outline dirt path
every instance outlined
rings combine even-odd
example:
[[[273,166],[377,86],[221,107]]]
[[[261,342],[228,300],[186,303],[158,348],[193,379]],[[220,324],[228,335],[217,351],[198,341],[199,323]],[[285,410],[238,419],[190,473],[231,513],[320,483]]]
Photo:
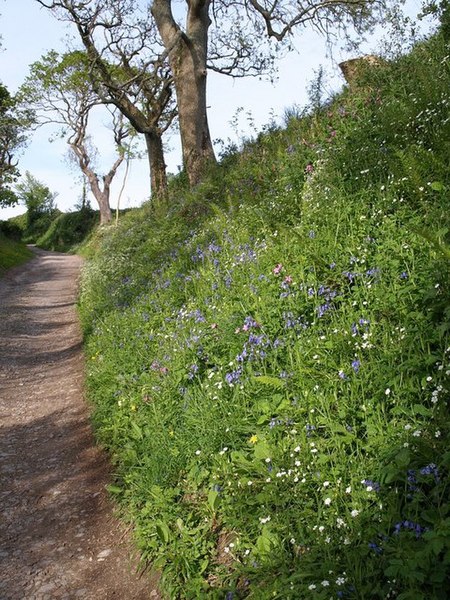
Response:
[[[113,515],[105,490],[108,479],[108,464],[104,455],[93,443],[86,406],[82,398],[83,378],[83,362],[80,333],[75,309],[76,283],[81,261],[78,257],[36,250],[37,256],[27,264],[10,272],[0,282],[0,600],[106,599],[133,600],[160,598],[150,578],[136,575],[126,534]]]

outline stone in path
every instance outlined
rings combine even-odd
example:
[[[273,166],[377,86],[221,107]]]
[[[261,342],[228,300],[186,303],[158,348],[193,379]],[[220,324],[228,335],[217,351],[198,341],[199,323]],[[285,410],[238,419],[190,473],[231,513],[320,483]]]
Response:
[[[108,460],[94,444],[88,420],[88,411],[83,398],[83,361],[80,331],[75,308],[77,281],[81,261],[79,257],[47,252],[35,248],[36,257],[25,265],[12,270],[0,282],[0,600],[76,600],[141,600],[159,597],[154,577],[136,574],[136,558],[132,559],[128,536],[115,517],[105,491],[108,480]]]

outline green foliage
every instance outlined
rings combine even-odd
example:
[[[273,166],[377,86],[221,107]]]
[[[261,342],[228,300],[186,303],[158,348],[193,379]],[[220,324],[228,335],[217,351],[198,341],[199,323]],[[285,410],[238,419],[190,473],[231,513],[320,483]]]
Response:
[[[22,237],[22,229],[17,223],[10,221],[0,221],[0,234],[6,237],[15,241],[20,241]]]
[[[55,205],[56,194],[52,193],[46,185],[36,179],[32,174],[27,171],[24,178],[16,187],[16,195],[27,210],[26,215],[26,227],[24,231],[24,240],[28,242],[34,242],[47,231],[52,222],[59,212]]]
[[[5,227],[5,222],[0,222],[0,276],[2,276],[6,270],[12,267],[24,263],[32,257],[32,252],[23,244],[4,234],[3,231]],[[6,227],[7,232],[10,228]]]
[[[18,203],[18,198],[12,190],[10,186],[17,180],[19,173],[14,155],[21,146],[23,146],[25,139],[23,132],[25,126],[18,117],[17,111],[16,100],[9,93],[6,87],[0,83],[0,207],[12,206]]]
[[[147,206],[126,216],[115,230],[100,231],[83,277],[80,309],[86,336],[88,385],[97,435],[114,459],[117,477],[110,489],[132,523],[143,558],[162,570],[162,586],[172,598],[329,599],[446,598],[450,584],[449,413],[450,348],[448,158],[449,57],[441,36],[435,36],[396,62],[366,73],[364,85],[299,118],[289,117],[285,131],[270,127],[227,158],[202,186],[188,192],[180,181],[172,182],[170,212]]]
[[[74,212],[59,214],[51,223],[47,230],[37,239],[37,245],[45,249],[62,252],[73,251],[88,238],[91,233],[98,224],[98,211],[87,208]]]

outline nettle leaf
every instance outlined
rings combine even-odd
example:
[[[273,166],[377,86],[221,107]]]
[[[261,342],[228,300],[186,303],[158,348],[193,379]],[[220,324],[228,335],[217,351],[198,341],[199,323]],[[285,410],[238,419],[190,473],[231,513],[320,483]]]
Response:
[[[266,557],[277,547],[278,543],[278,538],[276,534],[270,531],[269,527],[264,527],[261,534],[257,539],[256,543],[256,547],[258,554],[262,557]]]
[[[263,413],[264,417],[266,417],[270,415],[272,411],[272,408],[270,403],[267,399],[263,399],[256,402],[256,406],[259,411]],[[270,416],[269,419],[270,421]]]
[[[253,471],[253,462],[246,458],[246,457],[242,452],[238,451],[232,451],[230,455],[233,463],[239,468],[240,466],[244,471],[248,470]]]
[[[286,398],[282,400],[277,407],[277,412],[283,412],[283,411],[291,409],[291,402]]]
[[[131,425],[132,431],[130,432],[132,437],[137,440],[142,440],[143,436],[142,429],[133,421],[131,421]]]
[[[389,466],[382,470],[381,474],[380,475],[380,479],[381,483],[386,484],[392,483],[394,481],[398,480],[400,477],[401,473],[397,467],[393,465],[389,465]]]
[[[396,465],[400,468],[405,468],[409,466],[411,459],[410,451],[406,448],[402,448],[396,455],[394,459]]]
[[[189,480],[198,487],[210,476],[210,472],[202,466],[194,465],[190,470],[188,474]]]
[[[436,537],[430,541],[430,547],[432,551],[436,556],[439,555],[446,545],[446,541],[445,538],[440,537]]]
[[[442,182],[438,181],[434,181],[430,184],[430,188],[434,191],[438,191],[439,192],[443,191],[445,186],[444,185]]]
[[[266,424],[271,421],[271,416],[268,414],[264,414],[256,421],[257,425],[262,425]]]
[[[258,551],[258,553],[262,555],[269,554],[272,546],[270,539],[266,536],[264,535],[260,535],[262,536],[259,536],[256,542],[256,547]]]
[[[432,411],[424,406],[420,404],[414,404],[413,407],[413,413],[417,415],[427,416],[431,416],[432,415]]]

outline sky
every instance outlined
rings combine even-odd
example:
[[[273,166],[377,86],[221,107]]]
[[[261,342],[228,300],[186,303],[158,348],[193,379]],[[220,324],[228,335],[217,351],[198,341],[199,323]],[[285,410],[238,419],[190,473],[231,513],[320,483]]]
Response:
[[[330,93],[339,90],[344,83],[338,65],[343,60],[375,51],[384,32],[382,26],[371,41],[365,44],[357,54],[335,48],[331,57],[327,55],[324,40],[309,30],[294,38],[295,50],[278,63],[278,77],[274,83],[254,78],[236,79],[212,73],[208,74],[208,116],[212,139],[237,142],[254,135],[273,119],[280,123],[286,110],[294,106],[303,107],[308,103],[307,88],[321,66],[326,72],[327,89]],[[3,47],[0,51],[0,81],[14,94],[28,74],[30,64],[52,49],[65,52],[67,36],[74,35],[73,28],[60,22],[34,0],[0,0],[0,32]],[[61,211],[73,211],[81,196],[80,172],[67,161],[68,147],[64,139],[49,141],[56,129],[48,125],[36,131],[19,157],[19,169],[22,175],[27,171],[57,194],[56,203]],[[149,197],[149,174],[146,158],[132,162],[120,203],[121,208],[138,206]],[[105,172],[113,163],[112,144],[106,116],[98,113],[92,121],[92,137],[99,150],[99,172]],[[167,141],[166,161],[169,173],[178,173],[181,163],[181,152],[178,138],[175,133]],[[111,192],[111,207],[115,207],[123,181],[125,168],[123,164],[116,177]],[[24,206],[0,209],[0,221],[25,211]],[[413,17],[420,11],[420,0],[406,0],[406,12]],[[238,114],[237,125],[231,125]],[[96,208],[95,201],[91,196],[92,207]]]

